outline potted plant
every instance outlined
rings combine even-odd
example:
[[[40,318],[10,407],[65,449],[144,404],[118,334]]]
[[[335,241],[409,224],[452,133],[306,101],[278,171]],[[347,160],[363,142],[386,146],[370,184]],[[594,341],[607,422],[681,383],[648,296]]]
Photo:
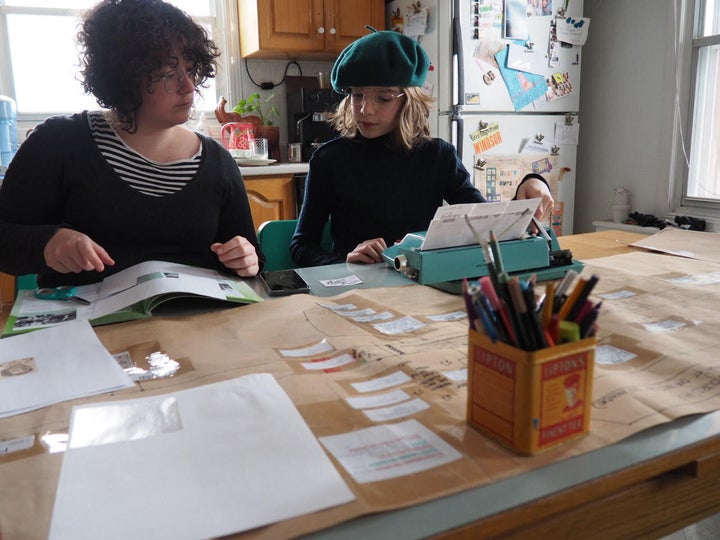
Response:
[[[218,120],[221,124],[242,121],[253,124],[253,131],[256,138],[268,138],[269,159],[280,160],[279,137],[279,127],[273,124],[273,119],[279,116],[279,112],[274,103],[274,94],[262,100],[259,93],[253,93],[246,99],[241,99],[231,112],[225,112],[226,99],[221,97],[215,112]]]
[[[240,114],[243,118],[249,115],[254,115],[259,117],[261,125],[273,126],[272,118],[279,116],[279,112],[273,103],[274,99],[274,94],[269,96],[265,100],[261,100],[259,93],[253,93],[246,99],[241,99],[232,111]]]

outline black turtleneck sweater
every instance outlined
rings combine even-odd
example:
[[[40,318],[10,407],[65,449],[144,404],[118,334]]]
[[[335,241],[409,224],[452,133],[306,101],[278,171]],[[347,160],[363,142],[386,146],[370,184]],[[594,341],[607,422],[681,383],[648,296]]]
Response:
[[[471,183],[469,174],[458,157],[453,146],[440,139],[433,139],[423,143],[408,152],[395,152],[386,146],[384,137],[369,140],[360,137],[353,139],[337,138],[323,145],[312,156],[306,183],[304,199],[296,231],[291,244],[291,252],[296,264],[303,267],[345,262],[347,254],[363,241],[381,236],[389,247],[408,233],[427,230],[436,210],[445,201],[450,204],[484,202],[482,195]],[[332,253],[321,248],[322,231],[329,218],[331,221]]]

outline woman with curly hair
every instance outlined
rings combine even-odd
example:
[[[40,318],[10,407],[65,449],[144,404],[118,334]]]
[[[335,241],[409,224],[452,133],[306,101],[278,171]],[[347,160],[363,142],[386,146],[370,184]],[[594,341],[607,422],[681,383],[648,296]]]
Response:
[[[103,109],[50,118],[34,129],[21,146],[7,171],[0,194],[0,270],[13,274],[37,274],[39,286],[98,282],[108,275],[145,260],[163,260],[210,268],[242,276],[254,276],[264,264],[254,229],[245,187],[234,159],[218,142],[185,128],[198,88],[215,75],[215,62],[220,53],[203,28],[176,7],[159,0],[103,0],[85,15],[78,36],[81,51],[81,71],[85,91],[93,94]]]
[[[396,32],[379,30],[353,42],[341,52],[331,71],[331,83],[335,91],[346,94],[333,117],[333,123],[340,136],[317,149],[311,157],[302,209],[291,245],[293,260],[302,267],[343,262],[356,263],[382,262],[382,251],[408,233],[426,230],[438,207],[445,201],[451,204],[483,202],[483,197],[471,182],[470,177],[451,144],[430,136],[429,115],[432,98],[422,89],[430,64],[427,54],[415,40]],[[521,182],[516,197],[521,198],[544,198],[538,218],[544,219],[552,208],[553,200],[547,185],[537,174]],[[326,251],[321,245],[323,230],[329,218],[333,245],[332,251]]]

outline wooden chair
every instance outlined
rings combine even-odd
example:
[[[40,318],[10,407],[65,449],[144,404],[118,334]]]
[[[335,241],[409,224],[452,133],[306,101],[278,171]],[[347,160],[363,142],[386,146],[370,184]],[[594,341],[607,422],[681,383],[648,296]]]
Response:
[[[297,220],[274,220],[263,222],[258,229],[258,239],[262,250],[266,257],[265,271],[270,271],[297,268],[297,266],[292,259],[289,249],[290,243],[296,227]],[[332,243],[330,232],[330,222],[324,228],[322,244],[326,249],[331,249]]]
[[[3,303],[7,303],[14,302],[18,290],[33,289],[37,288],[36,277],[35,273],[21,276],[16,276],[0,273],[0,297]]]

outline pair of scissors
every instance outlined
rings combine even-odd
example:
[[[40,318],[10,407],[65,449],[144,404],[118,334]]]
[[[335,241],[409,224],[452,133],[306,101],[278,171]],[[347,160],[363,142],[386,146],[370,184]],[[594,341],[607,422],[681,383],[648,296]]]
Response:
[[[37,299],[48,300],[71,301],[79,303],[83,305],[90,305],[91,302],[75,295],[76,287],[72,286],[60,286],[52,288],[42,288],[36,289],[34,294]]]

